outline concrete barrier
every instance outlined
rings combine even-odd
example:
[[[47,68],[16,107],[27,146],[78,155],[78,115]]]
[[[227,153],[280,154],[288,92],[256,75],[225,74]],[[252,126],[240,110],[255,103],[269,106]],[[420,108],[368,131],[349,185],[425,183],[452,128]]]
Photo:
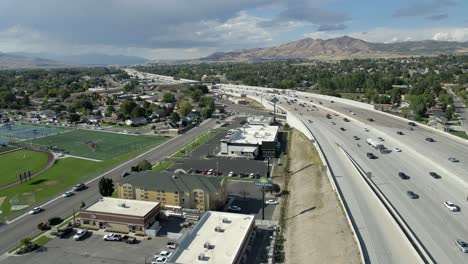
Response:
[[[421,259],[422,263],[436,263],[436,262],[419,240],[411,229],[391,203],[378,187],[372,180],[368,178],[366,173],[354,159],[345,149],[340,146],[341,149],[345,154],[371,189],[376,195],[385,207],[401,229],[411,244],[414,248]]]

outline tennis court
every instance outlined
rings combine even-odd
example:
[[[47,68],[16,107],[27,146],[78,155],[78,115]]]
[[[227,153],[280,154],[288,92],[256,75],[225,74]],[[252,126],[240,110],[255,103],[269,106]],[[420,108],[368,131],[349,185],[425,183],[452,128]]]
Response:
[[[5,125],[0,126],[0,144],[7,144],[13,142],[43,137],[53,135],[64,132],[66,128],[60,127],[56,127],[42,126],[23,124],[17,124],[13,125],[7,124],[3,124]]]
[[[68,132],[21,142],[21,143],[34,148],[47,148],[54,151],[77,156],[101,160],[105,160],[131,151],[158,145],[166,139],[164,137],[135,135],[126,135],[114,133],[86,130],[76,130]]]

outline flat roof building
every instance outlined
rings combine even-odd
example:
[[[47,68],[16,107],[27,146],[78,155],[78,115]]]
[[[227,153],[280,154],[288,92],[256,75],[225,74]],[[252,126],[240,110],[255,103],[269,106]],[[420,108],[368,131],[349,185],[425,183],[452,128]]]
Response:
[[[167,263],[213,263],[234,264],[241,263],[244,257],[255,223],[255,217],[251,215],[221,212],[207,211],[202,217],[196,225],[181,238],[178,248],[168,260]]]
[[[104,229],[113,232],[127,233],[132,232],[138,234],[144,234],[145,229],[149,228],[156,220],[156,218],[160,211],[160,203],[156,202],[140,201],[134,200],[103,197],[95,203],[80,211],[81,226],[90,229]]]
[[[273,121],[273,117],[267,116],[249,116],[251,117],[247,117],[247,123],[251,125],[258,125],[269,126]]]
[[[262,146],[265,145],[271,146],[272,144],[275,150],[277,147],[278,126],[250,125],[244,125],[243,127],[229,130],[227,137],[221,140],[221,155],[255,158],[256,157],[262,156]]]
[[[151,171],[141,171],[143,172],[132,173],[116,183],[116,189],[119,198],[160,202],[162,207],[167,205],[174,206],[179,206],[190,209],[198,209],[201,211],[206,211],[223,205],[225,200],[225,180],[219,177],[197,175],[177,174],[165,172],[156,173]]]

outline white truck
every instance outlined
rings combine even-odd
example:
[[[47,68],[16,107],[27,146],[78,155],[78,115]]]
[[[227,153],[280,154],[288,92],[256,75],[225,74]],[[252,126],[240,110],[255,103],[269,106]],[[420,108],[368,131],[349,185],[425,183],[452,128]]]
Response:
[[[367,144],[371,145],[373,148],[378,149],[384,148],[384,145],[381,143],[377,141],[370,138],[369,138],[366,140]]]

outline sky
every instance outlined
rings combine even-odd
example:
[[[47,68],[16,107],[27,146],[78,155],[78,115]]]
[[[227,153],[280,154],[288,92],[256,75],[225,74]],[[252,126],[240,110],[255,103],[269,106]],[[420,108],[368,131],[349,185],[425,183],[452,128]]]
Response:
[[[283,0],[19,0],[0,0],[0,52],[19,52],[73,55],[95,53],[113,55],[137,56],[153,60],[178,59],[190,59],[206,56],[214,52],[273,46],[299,40],[305,37],[327,39],[346,35],[372,42],[395,42],[431,39],[453,41],[468,41],[468,0]]]

